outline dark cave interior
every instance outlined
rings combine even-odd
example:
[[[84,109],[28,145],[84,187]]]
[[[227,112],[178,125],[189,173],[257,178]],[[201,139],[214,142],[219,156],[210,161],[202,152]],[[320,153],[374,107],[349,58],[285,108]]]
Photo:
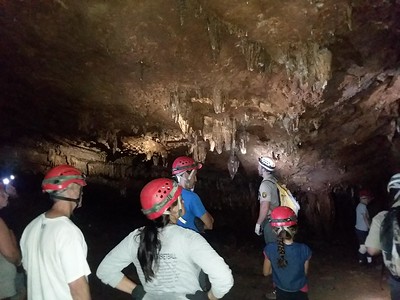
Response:
[[[310,298],[318,300],[344,299],[359,300],[389,298],[377,257],[374,268],[367,270],[355,264],[357,247],[354,232],[354,211],[360,189],[369,188],[376,198],[369,206],[370,217],[388,206],[390,199],[386,189],[387,180],[400,170],[400,0],[296,0],[286,1],[264,0],[86,0],[6,0],[0,3],[0,173],[16,173],[19,196],[0,212],[19,236],[27,223],[49,207],[50,202],[40,190],[40,184],[47,169],[60,164],[70,164],[87,174],[89,183],[84,192],[84,206],[76,212],[74,219],[88,240],[90,265],[93,273],[102,257],[126,234],[145,221],[138,208],[138,196],[141,188],[154,177],[170,177],[171,163],[178,156],[187,155],[204,164],[195,187],[206,207],[215,216],[215,228],[205,236],[231,266],[235,277],[235,286],[225,299],[261,299],[272,283],[261,275],[262,242],[253,231],[258,212],[257,191],[260,179],[257,174],[257,159],[261,156],[271,156],[276,163],[278,176],[296,196],[301,205],[299,217],[301,228],[297,238],[309,244],[313,251]],[[101,284],[92,273],[90,279],[94,299],[127,299],[127,296]]]

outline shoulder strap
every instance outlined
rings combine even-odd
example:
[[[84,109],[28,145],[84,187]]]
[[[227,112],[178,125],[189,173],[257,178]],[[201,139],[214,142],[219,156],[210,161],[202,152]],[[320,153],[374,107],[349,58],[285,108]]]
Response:
[[[382,222],[380,230],[380,237],[382,246],[382,250],[383,250],[389,254],[389,259],[391,259],[391,252],[393,244],[394,232],[394,227],[395,223],[399,224],[398,223],[400,208],[400,207],[392,207],[388,212]]]

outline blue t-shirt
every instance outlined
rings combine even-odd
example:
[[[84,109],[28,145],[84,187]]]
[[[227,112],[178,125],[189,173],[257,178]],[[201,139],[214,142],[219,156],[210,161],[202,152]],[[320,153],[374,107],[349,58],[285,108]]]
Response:
[[[285,258],[287,261],[287,266],[284,268],[278,268],[278,260],[280,256],[278,252],[278,244],[275,242],[266,244],[264,250],[264,255],[271,261],[273,281],[279,289],[290,292],[295,292],[300,290],[307,285],[307,279],[304,267],[305,262],[310,259],[312,253],[310,249],[307,245],[300,243],[295,243],[288,245],[285,244]]]
[[[182,196],[184,203],[184,205],[186,212],[181,218],[187,222],[183,222],[180,220],[178,220],[177,224],[182,227],[191,229],[197,232],[199,232],[195,225],[194,221],[195,217],[201,218],[206,212],[206,210],[199,196],[195,193],[189,190],[182,189]]]

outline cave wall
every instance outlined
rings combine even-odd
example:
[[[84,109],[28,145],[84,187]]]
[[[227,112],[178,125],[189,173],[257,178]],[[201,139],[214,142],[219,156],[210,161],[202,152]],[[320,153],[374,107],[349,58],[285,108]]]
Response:
[[[88,182],[102,185],[118,192],[123,197],[134,194],[138,195],[141,188],[152,179],[159,177],[170,177],[171,161],[166,167],[158,157],[150,161],[144,156],[123,157],[112,162],[106,160],[105,153],[68,145],[53,144],[41,142],[36,144],[0,147],[0,165],[3,174],[7,173],[34,174],[42,178],[48,169],[58,164],[69,164],[75,166],[87,175]],[[217,225],[221,226],[236,227],[238,222],[242,222],[242,227],[251,231],[252,227],[258,216],[259,203],[257,199],[258,187],[262,179],[256,176],[248,176],[243,169],[239,168],[237,175],[232,179],[228,171],[217,171],[206,164],[198,173],[198,181],[196,187],[196,191],[200,196],[204,204],[218,218]],[[334,209],[328,189],[323,193],[316,193],[312,191],[302,191],[300,186],[296,190],[293,185],[292,190],[297,197],[301,206],[300,217],[317,236],[326,236],[332,233],[334,218]],[[35,188],[40,191],[40,185]],[[127,199],[131,201],[135,199]]]

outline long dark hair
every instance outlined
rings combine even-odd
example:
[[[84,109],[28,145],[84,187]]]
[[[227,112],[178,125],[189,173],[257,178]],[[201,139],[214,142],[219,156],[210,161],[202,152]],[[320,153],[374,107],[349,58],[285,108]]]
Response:
[[[137,256],[144,274],[146,282],[151,281],[155,274],[153,267],[157,268],[159,257],[159,253],[161,249],[161,242],[159,238],[159,233],[167,224],[168,226],[170,220],[169,215],[161,215],[161,216],[152,221],[147,225],[140,229],[138,234],[140,239],[139,248],[138,246]]]
[[[285,258],[285,247],[284,240],[287,239],[292,239],[297,232],[298,227],[297,225],[293,225],[288,227],[284,227],[284,229],[280,231],[277,237],[278,239],[278,252],[279,256],[278,261],[278,267],[281,268],[285,268],[288,264],[287,260]],[[276,232],[279,231],[279,227],[274,229]]]

